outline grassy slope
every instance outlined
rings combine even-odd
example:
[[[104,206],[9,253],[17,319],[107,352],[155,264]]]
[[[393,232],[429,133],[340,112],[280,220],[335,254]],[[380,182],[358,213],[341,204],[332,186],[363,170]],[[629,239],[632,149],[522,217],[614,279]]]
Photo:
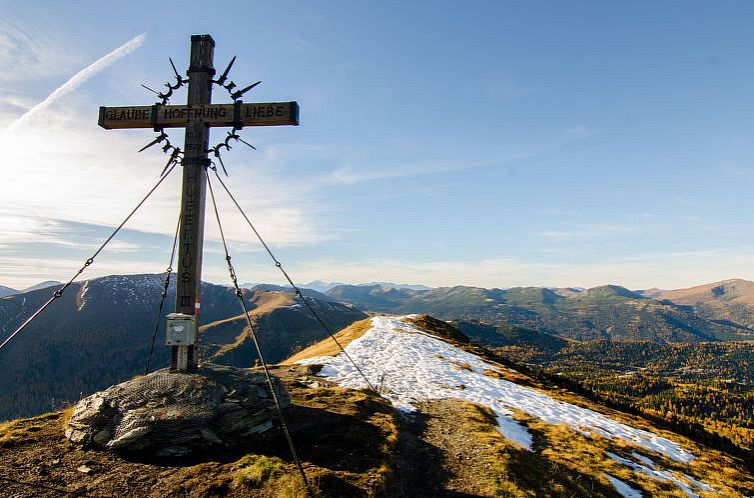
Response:
[[[708,449],[680,435],[655,427],[645,419],[602,407],[555,384],[535,379],[502,366],[489,374],[544,391],[556,399],[599,411],[628,424],[679,442],[700,457],[687,466],[656,455],[649,455],[645,449],[619,441],[610,441],[595,435],[587,438],[564,425],[558,427],[521,414],[517,416],[535,436],[535,452],[529,452],[505,440],[495,428],[494,416],[485,408],[458,401],[434,401],[424,404],[421,414],[414,416],[411,422],[402,421],[397,458],[403,469],[397,472],[397,481],[390,488],[398,496],[415,494],[423,486],[430,486],[426,479],[442,479],[442,484],[434,493],[453,492],[489,496],[618,496],[604,475],[605,471],[644,491],[646,496],[686,496],[678,487],[631,472],[606,456],[606,450],[628,458],[633,450],[652,457],[661,468],[687,473],[705,481],[726,496],[749,495],[754,489],[754,480],[743,462],[722,452]],[[464,340],[459,341],[458,332],[446,323],[429,317],[419,317],[411,321],[425,331],[494,362],[500,358]],[[311,349],[299,355],[297,359],[324,354],[323,349]],[[412,458],[428,458],[429,462],[415,462],[412,466],[405,457],[407,451]],[[433,470],[426,470],[427,464],[441,467]],[[441,423],[432,423],[433,418],[441,418]],[[442,455],[437,457],[437,448],[442,449]],[[418,477],[405,477],[418,472]]]
[[[250,300],[250,318],[268,362],[279,362],[291,355],[295,351],[317,342],[327,336],[320,323],[311,316],[307,309],[300,306],[292,293],[273,290],[255,290]],[[258,357],[256,350],[250,335],[246,317],[242,314],[206,324],[200,328],[200,338],[203,356],[216,363],[240,367],[253,366]],[[325,323],[337,330],[365,317],[364,313],[338,303],[326,303],[309,300]]]

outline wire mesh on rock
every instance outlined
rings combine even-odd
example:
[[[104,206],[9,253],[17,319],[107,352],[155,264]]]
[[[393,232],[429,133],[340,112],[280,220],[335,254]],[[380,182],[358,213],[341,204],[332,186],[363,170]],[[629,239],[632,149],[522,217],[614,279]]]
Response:
[[[231,446],[251,435],[271,428],[275,419],[275,410],[264,375],[248,370],[216,365],[203,365],[194,373],[175,372],[165,369],[114,386],[85,398],[78,403],[66,430],[66,436],[73,442],[84,445],[156,456],[187,455],[216,447]],[[285,393],[281,385],[277,382],[278,393]],[[283,394],[283,403],[288,404],[288,396]]]

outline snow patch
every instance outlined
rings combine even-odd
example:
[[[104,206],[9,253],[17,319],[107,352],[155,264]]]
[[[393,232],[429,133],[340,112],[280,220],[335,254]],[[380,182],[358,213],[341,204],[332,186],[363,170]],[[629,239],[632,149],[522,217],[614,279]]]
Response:
[[[78,301],[79,299],[78,311],[81,311],[84,307],[86,303],[86,299],[85,298],[87,293],[89,289],[89,280],[85,280],[80,291],[79,297]]]
[[[684,473],[685,474],[682,474],[685,479],[695,486],[704,491],[711,492],[716,491],[712,487],[707,484],[696,479],[695,478]]]
[[[619,494],[625,498],[642,498],[642,492],[630,486],[624,482],[619,479],[612,476],[606,473],[602,473],[610,482],[614,487]]]
[[[657,467],[654,461],[650,458],[639,453],[635,451],[632,451],[632,455],[635,459],[652,468],[657,468]]]
[[[665,482],[671,482],[679,488],[690,498],[700,498],[692,486],[678,478],[676,474],[668,470],[659,469],[651,459],[643,457],[651,463],[652,468],[646,466],[622,457],[610,452],[604,452],[608,457],[638,473],[646,475],[653,479]],[[698,489],[706,491],[715,491],[712,487],[685,474],[680,474],[687,480]],[[635,452],[631,455],[637,456]]]
[[[687,463],[695,457],[674,442],[647,431],[629,426],[597,412],[553,399],[545,393],[504,380],[485,375],[484,370],[493,370],[500,367],[423,332],[400,318],[388,317],[373,317],[371,329],[345,347],[347,353],[374,385],[380,384],[382,393],[396,408],[406,411],[414,411],[419,402],[434,399],[455,398],[486,406],[496,413],[499,425],[498,430],[507,438],[531,450],[532,439],[526,428],[513,418],[514,409],[552,424],[565,423],[582,434],[591,435],[592,431],[608,439],[617,438],[639,445],[648,450],[658,452],[676,461]],[[343,353],[336,356],[311,358],[298,362],[304,364],[319,364],[323,366],[319,374],[345,387],[359,389],[367,387],[365,381]]]

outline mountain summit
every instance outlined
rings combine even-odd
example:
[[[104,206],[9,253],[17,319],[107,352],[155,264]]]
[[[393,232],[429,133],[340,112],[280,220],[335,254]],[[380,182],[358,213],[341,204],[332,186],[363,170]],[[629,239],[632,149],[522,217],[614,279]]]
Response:
[[[742,304],[749,305],[754,305],[754,282],[741,279],[731,279],[697,286],[689,288],[663,291],[659,290],[648,293],[653,297],[659,299],[665,299],[680,304],[694,305],[702,303],[723,302]]]
[[[329,339],[312,345],[270,370],[282,383],[292,403],[285,410],[286,422],[316,497],[361,497],[558,496],[595,497],[671,496],[675,497],[750,496],[754,491],[754,479],[742,461],[650,424],[644,419],[603,407],[547,381],[535,379],[471,343],[465,335],[445,322],[425,315],[377,316],[356,322],[336,335],[345,352]],[[281,434],[271,430],[185,460],[147,461],[125,453],[74,447],[65,440],[62,429],[71,411],[15,421],[0,426],[0,460],[14,465],[0,468],[0,479],[14,497],[40,496],[40,490],[66,494],[165,497],[169,496],[286,498],[307,496]]]

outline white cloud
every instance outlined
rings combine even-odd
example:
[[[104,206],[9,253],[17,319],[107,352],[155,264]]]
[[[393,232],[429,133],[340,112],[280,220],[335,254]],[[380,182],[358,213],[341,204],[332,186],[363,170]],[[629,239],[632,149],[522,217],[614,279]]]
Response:
[[[37,261],[31,261],[26,257],[9,257],[5,256],[0,259],[0,273],[3,277],[3,285],[15,288],[25,288],[45,280],[54,280],[67,282],[83,264],[83,260],[71,258],[59,258],[53,257],[41,259]],[[151,260],[131,260],[108,257],[100,257],[91,267],[87,268],[77,280],[79,281],[108,275],[121,274],[158,273],[165,271],[166,262],[162,262]]]
[[[502,154],[494,159],[476,160],[461,159],[451,160],[442,160],[427,162],[402,163],[397,165],[371,164],[367,166],[356,166],[350,163],[334,169],[327,179],[334,184],[349,184],[367,181],[389,179],[469,170],[513,163],[525,160],[564,146],[574,141],[582,140],[593,136],[594,132],[585,127],[576,127],[567,130],[558,137],[552,140],[526,150],[507,154]]]
[[[32,280],[36,277],[63,279],[80,266],[80,261],[55,259],[55,247],[90,249],[100,244],[91,234],[107,232],[117,226],[157,180],[167,158],[157,146],[138,155],[136,151],[154,136],[151,130],[102,130],[97,125],[97,104],[75,90],[91,76],[138,46],[143,40],[141,34],[81,71],[8,129],[0,133],[0,146],[4,151],[4,159],[0,166],[0,198],[4,199],[0,213],[0,281],[11,286],[17,279]],[[311,187],[278,175],[279,165],[287,160],[263,149],[259,153],[239,147],[224,156],[231,178],[225,180],[241,205],[256,223],[259,230],[269,243],[282,246],[311,244],[329,238],[316,219],[324,208],[311,197]],[[139,232],[163,234],[172,238],[178,215],[182,169],[178,167],[124,228]],[[217,191],[226,234],[238,253],[258,249],[248,228],[224,193]],[[103,266],[111,273],[162,271],[165,264],[161,253],[141,267],[133,262]],[[29,97],[8,94],[0,97],[0,113],[6,116],[29,108]],[[46,260],[13,259],[29,244],[46,245],[49,256]],[[135,252],[140,248],[130,239],[126,242],[114,241],[109,253]],[[206,237],[210,242],[219,239],[213,212],[206,213]],[[84,236],[76,224],[83,224],[95,231]],[[170,137],[175,142],[182,142],[182,134],[177,132]],[[117,63],[111,70],[119,71]]]
[[[590,224],[584,224],[562,228],[541,230],[537,233],[539,236],[558,241],[577,239],[589,239],[611,237],[637,233],[641,231],[641,227],[634,225],[625,225],[605,223],[594,223]]]
[[[15,130],[32,119],[37,114],[48,108],[56,101],[67,94],[72,92],[93,76],[114,63],[126,55],[139,48],[144,42],[147,34],[143,33],[134,37],[128,41],[78,72],[63,84],[53,91],[41,102],[34,106],[17,119],[12,122],[8,127],[8,131]]]
[[[0,22],[0,67],[5,68],[0,74],[0,85],[17,84],[22,82],[30,84],[39,79],[58,76],[67,66],[80,62],[80,58],[71,51],[62,49],[64,42],[57,37],[55,30],[37,23],[26,23],[16,18],[11,18],[5,11]]]
[[[656,287],[668,289],[683,288],[733,278],[754,279],[754,249],[741,249],[649,254],[572,264],[543,263],[503,258],[481,260],[412,262],[386,259],[374,259],[357,262],[325,261],[285,264],[286,268],[296,283],[318,280],[358,283],[381,281],[420,283],[433,286],[469,285],[490,288],[524,286],[560,287],[590,287],[607,284],[618,284],[635,290]],[[0,262],[0,273],[3,277],[2,285],[22,287],[47,279],[63,280],[68,278],[82,265],[82,260],[67,258],[32,261],[24,257],[1,257]],[[120,258],[117,253],[104,253],[81,278],[89,278],[113,274],[163,272],[169,247],[164,249],[155,260],[133,260]],[[241,257],[236,250],[232,255],[241,280],[276,283],[283,283],[279,272],[265,257],[250,259]],[[204,262],[203,280],[224,284],[228,282],[228,274],[222,256],[208,250]],[[741,268],[749,268],[749,272],[742,272]]]

